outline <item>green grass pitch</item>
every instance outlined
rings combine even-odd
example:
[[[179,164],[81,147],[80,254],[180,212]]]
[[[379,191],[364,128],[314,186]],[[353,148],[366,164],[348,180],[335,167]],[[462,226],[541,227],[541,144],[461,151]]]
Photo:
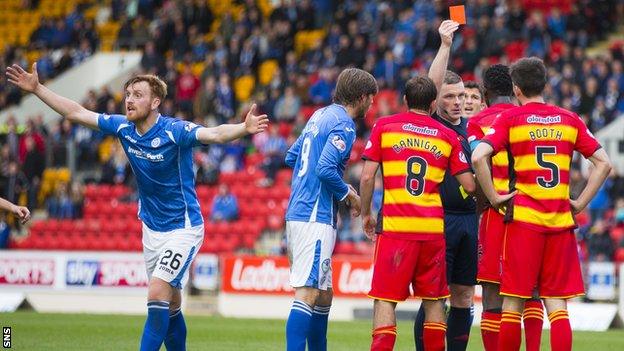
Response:
[[[19,312],[10,314],[0,313],[0,326],[12,326],[12,349],[17,350],[137,350],[144,321],[144,316],[101,315],[83,314],[43,314],[32,312]],[[240,319],[199,316],[187,316],[188,335],[187,350],[255,350],[284,350],[284,320],[258,319]],[[365,350],[369,349],[371,324],[368,320],[354,322],[330,322],[328,340],[329,350]],[[574,350],[624,350],[624,331],[615,330],[606,332],[574,332]],[[412,324],[408,322],[399,322],[399,334],[395,350],[413,350],[412,333]],[[473,328],[468,350],[482,350],[479,329]],[[549,350],[548,333],[543,333],[542,350]]]

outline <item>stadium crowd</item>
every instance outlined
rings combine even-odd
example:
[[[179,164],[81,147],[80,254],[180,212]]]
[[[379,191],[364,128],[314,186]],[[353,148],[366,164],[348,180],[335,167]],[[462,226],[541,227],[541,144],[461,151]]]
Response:
[[[137,1],[112,0],[110,8],[102,9],[102,17],[121,22],[116,44],[117,48],[142,49],[141,72],[161,75],[168,85],[169,93],[161,108],[162,113],[210,126],[239,120],[248,109],[250,100],[257,102],[261,111],[269,115],[273,123],[270,132],[233,144],[196,148],[197,183],[216,185],[220,174],[243,169],[251,155],[260,155],[265,177],[257,180],[257,186],[272,187],[289,146],[296,138],[316,106],[330,103],[337,73],[346,66],[360,67],[374,74],[381,89],[366,119],[358,122],[358,139],[346,177],[350,184],[359,184],[361,150],[370,128],[377,117],[400,111],[401,87],[413,74],[425,74],[440,44],[437,29],[448,10],[444,1],[349,1],[335,2],[326,0],[280,1],[269,15],[254,0],[241,1],[237,11],[217,15],[204,1]],[[461,29],[454,42],[450,68],[467,80],[479,81],[482,71],[493,63],[509,63],[522,56],[540,56],[549,66],[546,101],[577,112],[594,132],[624,115],[624,41],[595,56],[589,57],[586,49],[606,38],[621,17],[624,6],[621,1],[571,1],[539,2],[543,8],[536,8],[530,0],[518,1],[467,0],[467,24]],[[80,171],[98,169],[100,183],[133,185],[132,172],[119,145],[91,130],[62,121],[46,127],[39,116],[19,116],[20,123],[13,117],[1,122],[1,195],[14,202],[23,194],[29,207],[45,207],[51,218],[77,218],[81,216],[82,184],[70,183],[58,188],[46,200],[37,197],[44,167],[66,166],[66,139],[75,144]],[[96,21],[85,19],[80,6],[66,18],[45,19],[32,35],[29,48],[8,46],[0,56],[0,66],[16,63],[27,67],[26,49],[38,48],[42,54],[37,60],[40,77],[50,79],[86,59],[100,48]],[[618,247],[624,248],[624,177],[614,174],[589,206],[590,212],[580,223],[579,237],[589,260],[613,260]],[[90,90],[82,102],[88,109],[109,113],[122,111],[121,92],[106,87],[99,91]],[[341,209],[339,241],[364,241],[360,221],[350,219],[347,209]],[[1,75],[0,80],[0,109],[19,103],[22,94]],[[228,197],[227,189],[220,189],[227,215],[216,219],[240,215],[229,207],[237,202]],[[585,181],[585,175],[579,164],[574,164],[572,193]],[[265,62],[275,62],[268,80],[264,75]],[[378,181],[374,201],[380,207],[382,190]],[[308,41],[300,39],[307,34],[316,39]]]

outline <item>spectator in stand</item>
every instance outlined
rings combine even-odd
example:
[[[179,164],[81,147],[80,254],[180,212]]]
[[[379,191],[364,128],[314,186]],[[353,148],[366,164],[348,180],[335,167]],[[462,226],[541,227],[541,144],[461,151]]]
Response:
[[[615,222],[617,226],[621,226],[624,225],[624,198],[621,197],[616,200],[615,204],[614,215]]]
[[[284,91],[284,95],[277,100],[274,110],[273,115],[277,121],[286,122],[293,122],[299,113],[301,106],[301,102],[298,96],[295,95],[293,86],[287,86]]]
[[[233,91],[230,84],[230,78],[228,74],[222,73],[219,78],[219,83],[217,87],[217,99],[216,112],[218,123],[223,123],[233,117],[235,112],[234,109],[234,96]]]
[[[8,246],[11,232],[10,227],[7,223],[6,220],[4,212],[0,212],[0,249],[6,249]]]
[[[84,199],[84,187],[82,183],[76,182],[72,182],[70,188],[70,195],[72,204],[73,214],[74,219],[83,217]],[[135,197],[133,200],[135,203],[138,199],[138,195],[137,197],[135,193]],[[133,196],[131,194],[125,196]]]
[[[103,165],[101,178],[100,182],[106,184],[126,184],[129,179],[129,176],[131,172],[131,167],[120,143],[116,141],[111,144],[112,151],[110,159]]]
[[[192,72],[191,66],[187,63],[188,64],[184,64],[182,74],[177,78],[176,85],[176,101],[180,107],[180,109],[186,112],[191,112],[193,108],[193,101],[201,85],[199,80]]]
[[[153,41],[149,41],[145,44],[145,48],[141,60],[141,66],[143,70],[149,73],[154,74],[162,75],[165,68],[165,61],[162,55],[156,52],[154,43]]]
[[[217,104],[217,87],[215,78],[213,76],[209,76],[204,80],[204,84],[196,95],[193,105],[193,113],[195,117],[200,117],[206,120],[206,124],[210,126],[220,124],[216,119],[215,113]]]
[[[20,138],[17,123],[14,115],[10,115],[7,119],[6,125],[6,129],[4,138],[4,142],[8,147],[8,157],[12,159],[17,159],[19,151],[20,145]]]
[[[326,105],[330,103],[332,96],[332,92],[335,87],[335,83],[333,78],[331,69],[324,68],[319,71],[319,78],[310,88],[310,92],[309,92],[312,103],[316,105]]]
[[[37,148],[32,136],[26,136],[24,139],[25,151],[25,155],[22,168],[25,176],[30,185],[28,191],[28,207],[33,208],[38,207],[37,199],[45,166],[45,154]]]
[[[127,49],[131,47],[133,43],[133,29],[132,22],[126,18],[121,18],[121,25],[117,34],[117,46],[122,49]]]
[[[609,232],[605,222],[603,219],[597,219],[590,230],[590,235],[588,239],[587,245],[589,260],[592,261],[613,261],[615,249],[615,245],[609,234]]]
[[[615,173],[613,171],[610,175],[602,185],[594,197],[589,203],[587,207],[590,211],[591,219],[592,224],[598,220],[604,217],[605,212],[610,208],[611,204],[611,200],[609,194],[610,190],[613,185],[613,178]]]
[[[264,187],[268,187],[273,185],[278,170],[285,166],[284,159],[288,146],[284,137],[279,134],[279,129],[277,125],[272,125],[270,128],[270,133],[267,139],[262,146],[260,151],[265,156],[262,167],[265,172],[266,176],[264,179],[260,180],[259,185]]]
[[[221,184],[218,189],[218,193],[213,200],[213,203],[211,213],[211,220],[214,222],[224,221],[227,222],[233,221],[237,219],[239,215],[239,211],[237,199],[235,195],[229,192],[229,187],[225,184]]]
[[[19,167],[18,161],[14,160],[9,160],[8,165],[7,173],[3,175],[4,180],[3,185],[4,189],[2,189],[3,197],[8,201],[16,204],[19,203],[20,197],[27,194],[29,187],[28,179],[26,177]]]
[[[72,63],[73,65],[77,65],[83,62],[93,54],[93,52],[91,48],[88,40],[84,39],[80,42],[80,46],[73,52],[72,59],[73,59]]]
[[[54,63],[51,57],[51,52],[47,49],[43,49],[39,58],[37,61],[37,68],[40,76],[42,80],[47,80],[51,78],[55,75],[54,67]]]
[[[63,182],[58,184],[55,190],[53,195],[46,201],[46,207],[48,214],[50,218],[63,219],[70,219],[74,218],[74,208],[67,184]]]

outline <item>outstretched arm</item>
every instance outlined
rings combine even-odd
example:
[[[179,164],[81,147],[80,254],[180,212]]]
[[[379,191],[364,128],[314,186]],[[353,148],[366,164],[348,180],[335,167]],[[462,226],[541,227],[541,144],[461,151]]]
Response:
[[[10,212],[16,215],[20,220],[22,224],[27,222],[30,218],[30,211],[25,207],[16,205],[7,200],[0,198],[0,209],[2,209]]]
[[[256,134],[264,131],[268,126],[269,121],[266,114],[260,115],[256,115],[256,104],[253,104],[246,117],[245,122],[237,124],[225,124],[209,128],[204,127],[199,129],[197,132],[197,139],[203,144],[223,144],[240,138],[250,134]]]
[[[6,73],[9,82],[17,86],[25,91],[33,93],[48,106],[72,122],[80,124],[93,129],[98,129],[98,114],[85,108],[76,102],[55,93],[39,82],[38,76],[36,68],[36,62],[32,67],[32,72],[28,73],[21,67],[15,64],[6,68]]]
[[[441,39],[441,45],[430,67],[428,75],[434,83],[439,94],[443,83],[447,68],[452,44],[453,34],[459,27],[459,23],[451,20],[444,20],[439,27],[439,32]]]

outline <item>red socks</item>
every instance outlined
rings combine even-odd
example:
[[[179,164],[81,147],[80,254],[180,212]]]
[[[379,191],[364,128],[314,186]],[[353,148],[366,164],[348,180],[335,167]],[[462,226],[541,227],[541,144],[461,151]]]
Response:
[[[521,314],[516,312],[507,311],[503,311],[501,318],[499,339],[498,342],[498,351],[517,351],[520,349],[521,341]]]
[[[423,332],[423,342],[425,351],[445,351],[445,342],[447,325],[445,323],[425,322]]]
[[[481,333],[484,347],[485,351],[497,351],[498,347],[498,340],[500,327],[501,317],[501,312],[496,312],[485,311],[482,313],[481,326]]]
[[[523,315],[523,320],[525,333],[526,351],[539,351],[540,349],[542,331],[544,312],[541,300],[526,300]]]
[[[567,310],[557,310],[548,315],[551,325],[551,329],[550,333],[551,337],[551,350],[556,351],[568,351],[572,350],[572,333],[568,314]]]
[[[379,327],[373,330],[372,336],[371,351],[392,351],[395,343],[397,334],[396,329],[396,325],[391,325],[389,326]]]

